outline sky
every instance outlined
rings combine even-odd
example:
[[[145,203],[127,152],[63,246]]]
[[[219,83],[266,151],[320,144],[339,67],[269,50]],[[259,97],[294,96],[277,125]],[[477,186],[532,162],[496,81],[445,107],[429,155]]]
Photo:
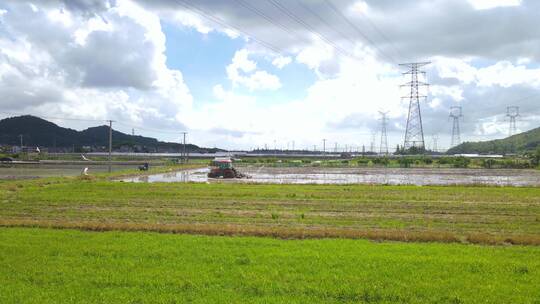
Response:
[[[421,79],[431,85],[422,92],[428,97],[420,103],[426,148],[433,148],[435,137],[439,149],[449,148],[453,122],[449,118],[451,106],[462,106],[463,114],[460,123],[462,141],[488,140],[508,136],[509,121],[505,114],[508,106],[519,106],[518,132],[540,126],[540,1],[530,0],[155,0],[4,0],[0,4],[0,119],[24,113],[44,117],[62,126],[80,130],[114,120],[113,127],[118,130],[175,142],[180,142],[182,130],[188,132],[188,141],[201,146],[231,149],[278,148],[321,149],[326,138],[326,150],[362,147],[379,149],[381,133],[380,112],[388,112],[388,144],[391,150],[403,143],[408,110],[407,87],[399,86],[410,81],[400,63],[429,62]]]

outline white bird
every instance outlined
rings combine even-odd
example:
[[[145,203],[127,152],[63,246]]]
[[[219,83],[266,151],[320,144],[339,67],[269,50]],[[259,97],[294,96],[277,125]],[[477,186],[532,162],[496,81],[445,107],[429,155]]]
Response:
[[[40,151],[39,147],[36,147],[36,152],[39,153],[40,153]]]
[[[90,159],[89,159],[82,154],[81,155],[82,159],[85,161],[90,161]]]
[[[84,175],[88,175],[88,167],[85,167],[83,170],[82,174]]]

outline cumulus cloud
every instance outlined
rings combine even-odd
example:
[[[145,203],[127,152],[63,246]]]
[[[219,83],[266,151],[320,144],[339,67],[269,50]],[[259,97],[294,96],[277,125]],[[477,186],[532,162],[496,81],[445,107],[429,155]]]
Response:
[[[271,63],[279,69],[281,69],[287,65],[292,62],[292,61],[291,57],[277,56]]]
[[[46,1],[40,5],[29,5],[23,2],[9,3],[1,20],[6,30],[0,37],[0,64],[3,68],[0,74],[0,93],[4,96],[2,104],[11,110],[27,111],[36,114],[62,116],[69,115],[85,118],[115,119],[136,122],[170,119],[181,125],[174,115],[178,111],[191,108],[192,98],[180,72],[167,68],[165,54],[165,37],[161,30],[160,19],[154,14],[146,11],[135,3],[127,0],[114,1],[114,5],[104,1],[66,1],[63,6],[53,1]]]
[[[408,104],[400,99],[399,84],[407,82],[396,63],[428,59],[433,63],[426,68],[430,87],[428,100],[422,106],[425,133],[448,136],[452,128],[447,115],[451,105],[462,105],[464,112],[462,127],[466,139],[482,139],[505,134],[504,109],[509,105],[520,106],[529,117],[537,117],[540,113],[534,105],[534,94],[540,93],[540,25],[540,2],[532,0],[460,0],[422,1],[358,0],[330,1],[347,19],[335,13],[325,1],[300,1],[309,11],[296,2],[278,1],[285,7],[285,11],[267,1],[249,1],[251,6],[266,14],[272,22],[244,6],[230,5],[229,1],[203,0],[190,2],[188,8],[170,0],[129,0],[106,1],[84,0],[47,0],[38,2],[12,1],[0,4],[0,92],[5,109],[82,117],[116,118],[145,125],[188,128],[206,143],[220,145],[219,136],[228,136],[231,144],[244,147],[295,140],[298,146],[311,144],[325,137],[356,144],[369,142],[371,132],[379,129],[378,110],[389,110],[391,145],[401,142]],[[208,84],[216,99],[205,104],[193,99],[181,71],[168,68],[165,53],[165,35],[161,26],[163,21],[185,28],[193,28],[204,36],[216,31],[243,43],[230,61],[222,64],[230,83]],[[311,70],[317,77],[298,98],[287,97],[288,92],[281,73],[287,72],[292,61]],[[535,126],[534,121],[523,118],[518,127],[523,130]],[[280,100],[274,103],[259,102],[261,98]],[[220,20],[201,17],[201,11]],[[291,14],[303,20],[305,25],[291,18]],[[221,117],[231,117],[225,125]]]
[[[257,70],[256,62],[248,58],[250,52],[246,49],[243,49],[236,52],[232,60],[231,64],[228,65],[226,69],[228,78],[232,81],[233,85],[242,85],[246,87],[250,90],[276,90],[282,86],[278,77],[262,70]]]

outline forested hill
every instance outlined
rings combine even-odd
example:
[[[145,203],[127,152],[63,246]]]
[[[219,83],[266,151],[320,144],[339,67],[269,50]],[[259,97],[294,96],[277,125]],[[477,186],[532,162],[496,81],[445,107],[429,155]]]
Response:
[[[540,147],[540,128],[537,128],[502,139],[479,142],[466,142],[459,145],[448,150],[448,154],[475,153],[482,153],[480,154],[489,153],[498,154],[519,153],[536,150]]]
[[[23,116],[13,117],[0,120],[0,145],[11,145],[16,146],[20,145],[20,139],[19,135],[23,135],[23,146],[29,146],[66,148],[79,147],[99,147],[108,146],[109,132],[109,127],[104,125],[90,128],[80,131],[61,127],[49,121],[34,116],[27,115]],[[181,151],[182,145],[177,143],[161,142],[154,138],[126,134],[113,129],[113,146],[116,151],[122,147],[125,149],[130,147],[139,152],[166,152]],[[202,148],[191,144],[187,144],[185,149],[191,152],[215,152],[224,150],[213,148]]]

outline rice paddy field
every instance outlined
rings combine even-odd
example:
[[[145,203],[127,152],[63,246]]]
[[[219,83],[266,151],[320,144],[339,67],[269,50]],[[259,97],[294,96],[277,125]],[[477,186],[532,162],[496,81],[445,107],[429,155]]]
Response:
[[[0,303],[355,303],[540,303],[540,187],[369,185],[210,183],[134,183],[114,181],[121,173],[107,175],[0,181]]]

